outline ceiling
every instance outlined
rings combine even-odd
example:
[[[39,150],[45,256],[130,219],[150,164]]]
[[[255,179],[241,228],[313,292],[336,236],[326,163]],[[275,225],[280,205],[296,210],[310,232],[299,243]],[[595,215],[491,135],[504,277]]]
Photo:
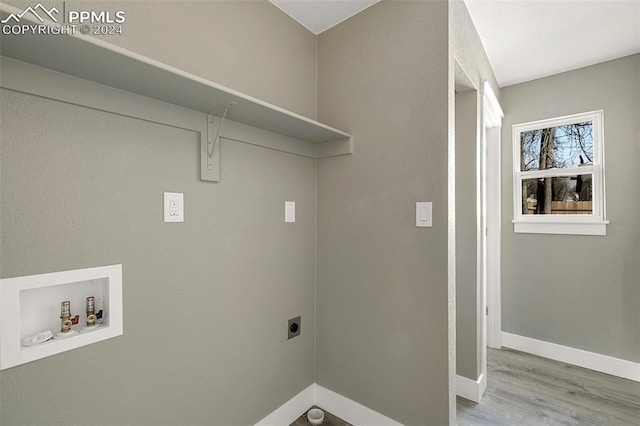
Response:
[[[640,0],[498,0],[465,0],[493,68],[498,84],[502,87],[571,70],[640,52]]]
[[[640,52],[640,0],[464,0],[482,41],[499,85],[502,87],[586,66]],[[315,34],[319,34],[378,2],[380,0],[269,0],[275,5]]]
[[[316,35],[321,33],[334,26],[348,19],[356,14],[381,0],[268,0],[272,3]]]

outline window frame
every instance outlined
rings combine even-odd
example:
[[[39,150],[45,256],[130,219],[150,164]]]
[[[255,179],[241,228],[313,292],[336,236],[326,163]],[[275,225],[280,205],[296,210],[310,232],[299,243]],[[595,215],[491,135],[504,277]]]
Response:
[[[581,235],[606,235],[606,212],[604,176],[604,136],[603,132],[604,118],[603,110],[587,112],[517,124],[513,125],[512,143],[513,153],[514,232],[521,233],[566,234]],[[558,168],[539,170],[521,171],[521,133],[534,130],[583,122],[592,121],[593,151],[593,164],[569,168]],[[581,175],[592,174],[592,207],[593,211],[591,215],[526,215],[522,213],[522,180],[527,179]]]

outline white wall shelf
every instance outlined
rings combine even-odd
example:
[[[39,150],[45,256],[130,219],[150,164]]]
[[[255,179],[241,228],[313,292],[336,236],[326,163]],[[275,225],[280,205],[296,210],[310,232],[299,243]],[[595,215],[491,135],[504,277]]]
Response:
[[[0,279],[0,370],[12,367],[117,336],[123,334],[122,281],[122,265],[110,265],[91,268],[10,278]],[[72,331],[56,336],[61,330],[60,308],[63,301],[71,301],[71,317],[79,316],[77,325],[72,326]],[[95,327],[86,327],[86,299],[92,295],[95,299],[96,314],[101,309],[101,316]],[[54,338],[38,344],[24,346],[24,339],[48,330],[52,331]]]
[[[350,142],[351,135],[305,117],[138,54],[95,38],[78,34],[42,35],[23,34],[15,35],[2,35],[0,50],[2,55],[45,68],[54,70],[105,85],[188,108],[208,114],[221,115],[226,105],[236,102],[228,111],[227,119],[297,139],[317,144],[346,140]],[[22,12],[18,9],[0,3],[0,15],[3,20],[11,13]],[[34,20],[29,24],[41,24],[27,13],[20,21]]]

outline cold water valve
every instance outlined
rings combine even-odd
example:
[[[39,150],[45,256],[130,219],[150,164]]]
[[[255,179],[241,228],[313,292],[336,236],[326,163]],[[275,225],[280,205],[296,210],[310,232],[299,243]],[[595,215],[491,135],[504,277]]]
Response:
[[[87,327],[94,327],[97,325],[96,320],[97,322],[97,317],[95,313],[95,300],[93,296],[91,296],[86,298],[86,313],[87,317],[86,324]]]

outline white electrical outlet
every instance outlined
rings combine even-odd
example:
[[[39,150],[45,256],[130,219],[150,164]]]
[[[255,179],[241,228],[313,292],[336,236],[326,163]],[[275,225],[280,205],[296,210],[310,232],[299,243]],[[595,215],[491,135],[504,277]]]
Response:
[[[184,222],[184,200],[183,193],[176,193],[164,192],[164,222]]]

